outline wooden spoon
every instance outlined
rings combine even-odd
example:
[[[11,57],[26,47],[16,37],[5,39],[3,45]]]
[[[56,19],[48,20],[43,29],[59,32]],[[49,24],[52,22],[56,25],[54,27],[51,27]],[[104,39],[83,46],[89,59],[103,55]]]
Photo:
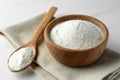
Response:
[[[42,38],[44,30],[49,21],[53,18],[53,16],[55,13],[57,9],[56,7],[51,7],[47,14],[45,15],[43,19],[40,23],[35,32],[33,35],[32,39],[22,46],[17,49],[9,56],[8,61],[8,65],[9,69],[13,72],[18,72],[23,70],[27,68],[27,66],[28,68],[30,64],[31,66],[31,64],[35,59],[37,55],[37,52],[38,48],[37,50],[38,46],[38,41],[41,40],[42,40],[43,36]],[[14,53],[22,49],[23,48],[27,48],[25,47],[29,47],[33,50],[33,54],[32,58],[29,62],[29,64],[25,65],[23,65],[25,66],[19,69],[12,69],[9,64],[10,60],[10,59],[13,55]]]

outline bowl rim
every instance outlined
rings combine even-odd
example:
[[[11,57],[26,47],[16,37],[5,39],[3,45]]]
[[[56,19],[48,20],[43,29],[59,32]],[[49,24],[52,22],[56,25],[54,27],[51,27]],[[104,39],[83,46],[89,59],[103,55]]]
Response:
[[[94,49],[98,47],[107,41],[108,41],[109,36],[109,32],[106,26],[103,22],[98,19],[94,17],[82,14],[71,14],[69,15],[65,15],[54,19],[48,23],[45,29],[44,33],[45,41],[48,42],[50,43],[48,44],[50,44],[56,48],[60,49],[58,50],[63,50],[69,52],[78,52],[90,50]],[[50,30],[48,30],[49,26],[54,22],[61,19],[70,17],[70,16],[74,17],[78,16],[90,18],[97,21],[98,22],[104,27],[105,31],[105,33],[103,32],[103,38],[101,42],[94,46],[89,48],[81,49],[72,49],[63,47],[58,45],[51,40],[49,33],[50,31],[54,26],[52,26]],[[69,20],[74,20],[72,19],[68,19],[61,21],[61,22]],[[96,25],[96,24],[92,22],[92,23]],[[103,31],[103,30],[99,27],[102,31]],[[78,19],[80,19],[79,17]],[[91,22],[90,20],[89,22]],[[55,23],[54,25],[56,25]]]

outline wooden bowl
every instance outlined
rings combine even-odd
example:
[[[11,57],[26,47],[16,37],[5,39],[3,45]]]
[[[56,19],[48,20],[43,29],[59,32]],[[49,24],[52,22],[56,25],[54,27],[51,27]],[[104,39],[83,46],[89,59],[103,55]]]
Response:
[[[75,67],[84,66],[92,63],[96,61],[102,54],[106,47],[106,45],[108,41],[109,34],[108,30],[104,24],[99,20],[90,16],[84,15],[74,14],[76,15],[68,15],[57,18],[51,21],[47,26],[44,33],[45,41],[47,44],[47,46],[50,52],[54,57],[57,60],[61,63],[65,65]],[[79,50],[69,49],[61,47],[60,46],[55,44],[51,39],[49,34],[52,28],[57,24],[64,21],[68,20],[72,20],[74,19],[78,19],[88,21],[93,23],[99,27],[103,31],[104,39],[96,46],[91,48]]]

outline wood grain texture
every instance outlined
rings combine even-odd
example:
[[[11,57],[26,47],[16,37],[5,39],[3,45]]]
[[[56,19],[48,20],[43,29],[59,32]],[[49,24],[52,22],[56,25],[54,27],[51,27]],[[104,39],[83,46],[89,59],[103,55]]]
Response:
[[[77,14],[73,14],[75,15],[68,15],[58,18],[55,19],[48,24],[46,29],[45,30],[44,34],[45,40],[47,44],[48,48],[53,56],[54,56],[56,60],[57,60],[61,63],[68,66],[78,67],[79,66],[84,66],[92,63],[96,61],[102,54],[106,47],[106,45],[108,41],[109,33],[107,27],[99,20],[90,16]],[[86,49],[78,50],[69,49],[61,47],[55,44],[50,38],[49,34],[54,25],[61,22],[68,20],[72,20],[70,19],[79,19],[88,21],[93,23],[97,25],[102,30],[104,35],[104,39],[100,42],[102,43],[100,43],[94,47]]]

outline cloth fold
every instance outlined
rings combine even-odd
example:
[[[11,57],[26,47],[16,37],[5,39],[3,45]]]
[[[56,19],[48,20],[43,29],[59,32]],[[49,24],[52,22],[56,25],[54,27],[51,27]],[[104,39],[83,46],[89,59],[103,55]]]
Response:
[[[52,56],[47,48],[45,41],[44,40],[39,44],[37,60],[31,65],[32,69],[40,78],[40,80],[74,80],[119,80],[120,78],[120,53],[118,53],[109,49],[106,49],[104,52],[104,53],[101,58],[94,63],[90,65],[83,67],[76,68],[65,66],[61,64],[52,57],[54,56]],[[33,33],[36,28],[44,15],[45,14],[41,14],[37,16],[28,20],[22,22],[6,28],[1,30],[0,32],[12,43],[15,47],[16,48],[27,42],[32,36]]]

